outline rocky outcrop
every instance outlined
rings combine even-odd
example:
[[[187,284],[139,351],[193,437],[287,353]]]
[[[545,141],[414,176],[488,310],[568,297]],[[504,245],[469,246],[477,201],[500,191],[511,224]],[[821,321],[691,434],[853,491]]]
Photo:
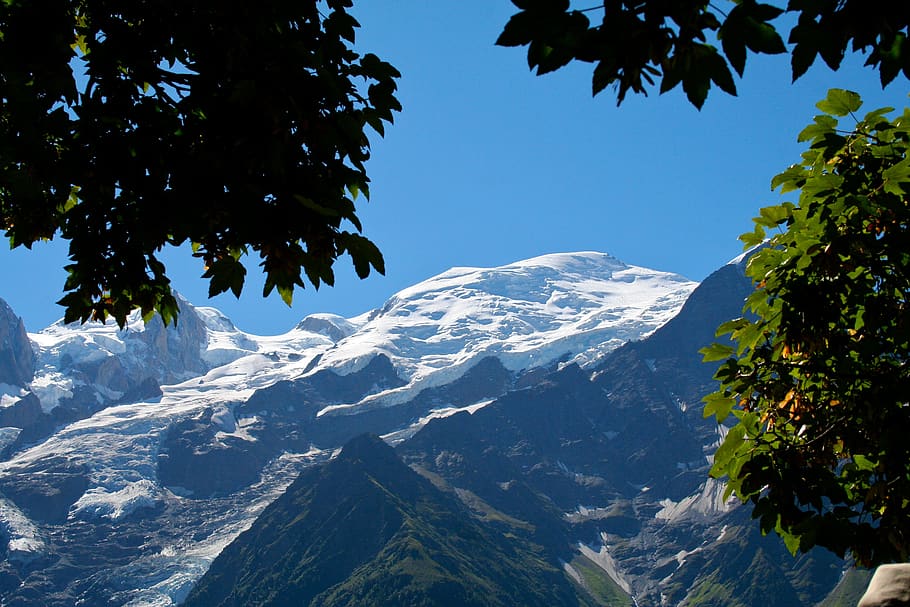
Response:
[[[297,325],[296,329],[315,333],[326,336],[336,343],[352,334],[356,329],[355,325],[346,319],[336,315],[328,314],[314,314],[306,317]]]
[[[59,524],[65,521],[70,508],[84,493],[89,486],[88,471],[84,465],[73,463],[62,455],[42,463],[41,469],[28,467],[18,470],[16,475],[8,474],[0,479],[0,491],[6,497],[14,501],[31,519],[45,523]]]
[[[202,354],[207,342],[206,326],[191,304],[178,295],[180,314],[175,324],[166,327],[157,315],[145,325],[145,331],[128,334],[125,342],[128,351],[132,351],[134,358],[142,362],[144,372],[162,384],[174,383],[206,372],[209,367],[203,359]],[[131,369],[135,375],[139,369]]]
[[[174,423],[163,437],[158,455],[158,482],[181,495],[198,499],[229,494],[255,482],[266,462],[279,454],[278,446],[265,441],[247,440],[238,436],[218,435],[224,428],[212,422],[215,411],[207,407],[200,415]],[[230,416],[229,411],[222,414]]]
[[[208,339],[206,325],[196,312],[193,306],[178,296],[181,313],[176,324],[164,325],[159,316],[154,317],[146,323],[134,323],[119,331],[113,329],[107,334],[100,333],[88,339],[79,334],[79,325],[55,326],[56,334],[62,336],[54,346],[43,353],[42,364],[61,369],[72,382],[71,394],[54,403],[44,403],[46,409],[61,407],[69,410],[77,417],[83,417],[113,404],[154,398],[161,395],[160,386],[179,382],[203,374],[212,367],[203,358]]]
[[[40,402],[34,394],[30,393],[21,398],[11,405],[0,409],[0,428],[6,428],[11,427],[23,429],[30,427],[41,421],[44,414],[42,410]]]
[[[35,357],[22,320],[16,316],[12,309],[4,300],[0,299],[0,383],[9,384],[15,386],[23,386],[29,383],[33,378],[35,369]]]

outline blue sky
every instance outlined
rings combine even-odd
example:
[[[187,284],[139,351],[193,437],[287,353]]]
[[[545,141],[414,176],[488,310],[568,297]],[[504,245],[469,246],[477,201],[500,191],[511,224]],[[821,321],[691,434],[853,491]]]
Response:
[[[819,62],[797,84],[790,84],[788,57],[751,58],[735,99],[714,88],[701,112],[692,107],[679,89],[662,96],[630,97],[618,109],[609,89],[594,99],[590,94],[590,66],[578,64],[539,78],[528,71],[523,49],[503,49],[492,44],[515,8],[506,0],[465,0],[457,3],[422,0],[358,1],[353,12],[361,22],[357,47],[385,58],[402,72],[399,98],[405,108],[384,138],[373,137],[373,157],[367,166],[372,182],[370,203],[361,200],[359,211],[366,233],[384,252],[388,274],[359,281],[345,258],[338,263],[336,287],[298,291],[291,309],[274,294],[264,301],[256,259],[249,258],[249,280],[240,301],[228,294],[209,301],[199,262],[182,250],[164,256],[176,288],[194,303],[222,308],[242,330],[260,334],[284,333],[310,312],[331,312],[350,317],[379,306],[396,291],[454,266],[494,266],[547,253],[587,250],[605,251],[629,263],[679,273],[698,281],[742,251],[736,236],[749,230],[757,209],[778,199],[769,186],[770,178],[797,160],[802,149],[795,136],[817,113],[813,105],[833,86],[861,92],[868,108],[907,105],[907,81],[899,79],[883,92],[874,71],[862,68],[859,56],[835,74]],[[56,241],[31,250],[0,251],[0,294],[35,332],[63,315],[55,303],[62,295],[67,243]]]

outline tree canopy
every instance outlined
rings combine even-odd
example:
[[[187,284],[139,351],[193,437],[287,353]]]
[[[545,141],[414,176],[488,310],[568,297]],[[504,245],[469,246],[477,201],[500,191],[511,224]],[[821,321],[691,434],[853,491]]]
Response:
[[[800,161],[772,179],[772,187],[800,194],[797,203],[786,202],[761,209],[754,231],[741,236],[746,246],[761,246],[748,260],[746,272],[757,286],[745,305],[747,315],[721,326],[718,335],[730,335],[735,345],[716,344],[705,350],[706,360],[723,360],[716,377],[722,382],[718,391],[707,398],[705,413],[723,421],[732,413],[737,420],[716,453],[711,475],[728,479],[727,491],[751,503],[764,531],[776,530],[794,552],[820,545],[840,554],[850,551],[859,564],[910,560],[910,289],[910,107],[891,120],[892,108],[875,109],[859,117],[861,98],[854,92],[833,89],[817,106],[822,112],[798,137],[809,145]]]
[[[110,2],[106,0],[6,0],[0,4],[0,224],[13,246],[26,246],[59,235],[70,242],[64,299],[66,321],[113,318],[121,325],[135,307],[148,316],[158,311],[167,323],[178,313],[165,268],[157,256],[164,246],[192,243],[193,253],[203,261],[211,296],[229,290],[239,296],[245,280],[244,254],[257,253],[266,276],[265,296],[275,289],[289,303],[295,287],[334,283],[333,264],[340,255],[349,255],[360,278],[384,269],[381,253],[363,234],[353,200],[370,192],[364,163],[369,159],[368,128],[380,134],[401,107],[395,97],[397,70],[371,53],[362,56],[352,50],[357,22],[348,12],[351,0],[278,0],[262,3],[187,2],[183,1]]]
[[[803,75],[819,56],[831,69],[838,69],[847,51],[867,53],[866,64],[879,72],[883,87],[901,73],[910,79],[909,3],[886,0],[790,0],[786,3],[763,4],[754,0],[734,0],[719,4],[701,0],[610,0],[573,7],[570,0],[511,0],[519,10],[506,25],[497,43],[506,46],[527,46],[528,66],[538,74],[552,72],[575,60],[593,64],[592,91],[596,95],[609,86],[616,88],[617,102],[621,103],[629,92],[645,94],[657,87],[661,94],[681,85],[690,102],[701,109],[712,85],[735,96],[736,85],[730,68],[743,77],[748,55],[790,53],[793,81]],[[787,14],[792,17],[787,42],[792,45],[789,51],[774,21]]]

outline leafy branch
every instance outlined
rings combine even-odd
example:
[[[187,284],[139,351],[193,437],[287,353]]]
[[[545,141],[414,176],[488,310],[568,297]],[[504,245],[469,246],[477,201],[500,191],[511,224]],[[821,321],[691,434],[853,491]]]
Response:
[[[505,46],[527,46],[528,66],[539,75],[554,71],[574,60],[593,64],[592,91],[595,96],[608,86],[614,86],[619,105],[629,92],[646,95],[656,86],[661,94],[681,85],[691,103],[701,109],[712,85],[733,96],[737,93],[732,71],[743,78],[748,55],[790,53],[793,81],[802,76],[819,56],[830,68],[837,70],[847,50],[868,54],[866,64],[879,70],[883,87],[901,73],[910,78],[910,46],[907,42],[910,11],[906,3],[878,3],[872,8],[858,0],[807,2],[790,2],[781,7],[752,0],[734,0],[727,12],[715,3],[702,0],[680,0],[673,2],[615,0],[591,7],[572,9],[569,0],[512,0],[519,11],[506,24],[496,43]],[[787,34],[788,47],[774,23],[785,13],[793,15],[795,24]],[[586,14],[603,10],[600,22],[592,22]],[[712,43],[720,42],[720,52]]]
[[[816,105],[822,112],[798,136],[808,147],[800,161],[772,179],[771,184],[783,193],[799,192],[798,204],[787,202],[761,209],[753,231],[740,237],[747,247],[763,245],[747,262],[746,271],[757,287],[744,307],[744,316],[719,327],[717,336],[728,335],[735,345],[715,345],[703,350],[706,360],[722,361],[715,377],[721,382],[718,391],[706,397],[705,415],[724,421],[731,413],[738,419],[717,451],[711,475],[727,480],[728,492],[751,504],[764,532],[776,531],[794,553],[821,545],[841,555],[849,551],[858,563],[869,565],[910,558],[910,450],[904,438],[910,427],[906,396],[910,378],[910,342],[905,331],[910,322],[910,255],[906,246],[910,221],[910,108],[891,120],[887,116],[894,108],[881,108],[857,117],[862,101],[857,93],[835,89]],[[856,125],[848,130],[838,127],[841,118],[851,118]]]

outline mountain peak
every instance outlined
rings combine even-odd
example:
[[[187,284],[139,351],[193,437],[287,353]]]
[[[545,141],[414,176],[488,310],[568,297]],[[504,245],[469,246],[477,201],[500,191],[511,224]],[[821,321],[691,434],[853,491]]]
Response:
[[[370,433],[364,433],[353,438],[344,445],[338,457],[342,460],[355,461],[371,462],[377,459],[396,458],[393,448],[387,444],[377,435]]]
[[[377,351],[386,354],[409,385],[368,404],[383,406],[404,401],[413,391],[435,386],[456,379],[483,357],[496,356],[509,371],[516,371],[545,366],[568,355],[584,365],[627,341],[641,338],[672,318],[697,283],[675,274],[629,265],[609,255],[593,251],[545,255],[493,268],[456,267],[399,292],[336,348],[326,351],[319,364],[346,373],[356,372],[369,362]]]
[[[546,267],[566,272],[579,272],[601,271],[609,269],[616,270],[626,269],[630,265],[607,253],[592,251],[574,252],[545,254],[503,266],[504,268],[515,267]]]
[[[321,313],[308,315],[295,326],[295,330],[305,331],[325,336],[334,342],[338,342],[356,331],[357,325],[353,323],[349,320],[335,314]]]
[[[34,354],[22,321],[5,301],[0,298],[0,384],[8,384],[14,386],[22,386],[30,382],[34,374],[35,368]]]

